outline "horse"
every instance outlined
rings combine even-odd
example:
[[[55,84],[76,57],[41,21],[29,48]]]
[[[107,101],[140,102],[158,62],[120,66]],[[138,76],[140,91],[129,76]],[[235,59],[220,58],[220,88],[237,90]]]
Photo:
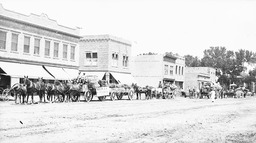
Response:
[[[36,87],[40,100],[41,103],[43,98],[45,103],[45,83],[43,82],[43,78],[41,77],[42,78],[38,78],[38,82],[36,82]]]
[[[20,102],[18,103],[25,103],[25,99],[27,92],[26,86],[22,84],[18,83],[17,83],[13,85],[10,89],[8,93],[9,94],[10,92],[11,96],[14,96],[15,98],[15,104],[17,104],[18,97]]]
[[[208,100],[210,98],[209,94],[210,92],[210,88],[202,87],[200,90],[200,97],[198,98],[204,98],[204,96],[207,96]]]
[[[67,86],[69,87],[68,94],[66,100],[67,102],[70,101],[70,97],[72,101],[76,101],[76,100],[80,101],[80,92],[82,92],[83,88],[82,90],[84,82],[83,81],[79,81],[79,82],[72,83],[68,83]]]
[[[55,89],[55,93],[58,97],[58,99],[61,103],[62,102],[65,100],[65,95],[68,94],[70,86],[69,86],[65,83],[63,83],[57,80],[54,81],[54,85],[56,88]]]
[[[51,83],[47,83],[46,85],[45,83],[45,92],[47,95],[47,100],[51,102],[55,101],[56,100],[55,96],[56,86],[55,85]]]
[[[132,84],[131,86],[136,94],[136,98],[137,100],[141,99],[141,95],[140,88],[137,84]]]
[[[37,91],[38,85],[30,80],[29,80],[28,76],[24,76],[24,80],[23,78],[24,85],[26,85],[27,93],[27,103],[29,100],[29,95],[31,95],[32,101],[32,105],[34,102],[34,93],[38,92]]]

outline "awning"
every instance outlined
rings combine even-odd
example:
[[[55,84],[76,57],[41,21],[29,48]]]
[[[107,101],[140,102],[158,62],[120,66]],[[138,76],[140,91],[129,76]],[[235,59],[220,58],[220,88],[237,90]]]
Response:
[[[85,73],[85,76],[91,76],[89,75],[97,76],[99,80],[102,80],[105,74],[105,72],[82,72],[81,74]]]
[[[53,77],[44,70],[42,66],[36,65],[21,64],[17,63],[4,62],[0,62],[0,68],[5,72],[0,74],[5,74],[14,77],[18,77],[23,78],[24,76],[28,76],[30,78],[36,78],[43,77],[45,79],[53,79]]]
[[[70,79],[73,79],[78,77],[79,71],[80,70],[73,69],[63,68],[63,69],[68,75]]]
[[[63,80],[70,80],[69,75],[61,68],[46,66],[44,66],[45,68],[49,73],[50,74],[56,78],[54,79]]]
[[[111,72],[112,75],[119,83],[131,85],[133,83],[137,83],[133,76],[130,74],[116,73]]]

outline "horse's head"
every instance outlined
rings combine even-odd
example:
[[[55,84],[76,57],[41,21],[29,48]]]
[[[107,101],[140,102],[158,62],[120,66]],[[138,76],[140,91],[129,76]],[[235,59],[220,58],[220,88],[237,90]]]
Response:
[[[30,84],[30,80],[29,80],[28,76],[24,76],[23,80],[23,84],[27,85]]]
[[[39,82],[43,82],[43,77],[40,78],[39,76],[38,80]]]

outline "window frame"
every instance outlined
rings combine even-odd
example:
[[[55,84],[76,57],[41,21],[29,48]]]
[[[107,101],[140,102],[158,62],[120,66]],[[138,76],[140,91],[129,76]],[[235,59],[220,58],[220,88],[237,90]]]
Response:
[[[86,51],[85,54],[84,62],[84,66],[97,66],[98,64],[98,52],[96,51]]]
[[[68,55],[68,45],[67,44],[63,44],[63,56],[62,54],[63,58],[63,59],[67,59]],[[65,51],[65,49],[66,49],[66,50]]]
[[[44,56],[49,57],[50,57],[50,54],[51,42],[50,40],[45,40],[44,54]],[[49,47],[48,48],[46,43],[49,43]],[[47,55],[47,53],[48,53],[48,54]]]
[[[26,36],[25,34],[24,38],[23,49],[23,53],[28,54],[30,53],[30,47],[31,37],[30,36]],[[28,39],[28,43],[26,43],[26,39]],[[27,46],[27,44],[28,44],[28,45]],[[29,51],[26,51],[27,50]]]
[[[12,33],[11,38],[11,51],[13,52],[17,52],[18,50],[18,43],[19,39],[18,41],[19,34],[15,33]],[[14,41],[13,37],[14,35],[17,36],[17,41],[18,42]],[[15,44],[15,49],[14,50],[14,46]],[[15,38],[15,40],[16,40],[16,39]],[[15,42],[16,42],[17,43],[15,43]]]
[[[54,42],[54,47],[53,56],[54,58],[58,58],[59,56],[59,43],[58,42]]]
[[[74,62],[75,58],[75,50],[76,46],[70,46],[70,60],[73,60]]]
[[[6,38],[1,39],[0,37],[0,50],[6,50],[6,44],[7,36],[7,32],[5,31],[0,30],[0,32],[4,33],[5,37]],[[3,44],[3,47],[1,47],[1,44]]]
[[[34,38],[34,55],[40,55],[40,45],[41,39],[37,38]],[[37,41],[39,42],[37,46],[36,44],[36,40]],[[38,51],[38,53],[35,52]],[[37,50],[36,51],[36,49],[37,49]]]

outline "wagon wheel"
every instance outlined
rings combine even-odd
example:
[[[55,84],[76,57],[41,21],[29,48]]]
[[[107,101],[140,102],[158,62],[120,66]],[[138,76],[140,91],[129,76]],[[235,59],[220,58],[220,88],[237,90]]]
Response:
[[[163,99],[167,99],[168,95],[169,94],[165,93],[163,95]]]
[[[130,100],[134,99],[133,98],[134,92],[132,91],[131,90],[128,94],[129,101]]]
[[[85,91],[84,98],[86,102],[90,102],[92,100],[93,96],[91,91],[87,91],[86,93]]]
[[[101,101],[104,101],[106,98],[106,96],[101,96],[97,98]]]
[[[112,92],[110,97],[112,101],[114,101],[116,97],[116,94],[113,92]]]
[[[120,92],[119,94],[116,94],[118,100],[121,100],[123,96]]]
[[[2,91],[2,95],[0,96],[2,96],[2,100],[5,101],[9,101],[8,95],[9,93],[8,94],[9,90],[10,89],[5,89]]]
[[[46,98],[49,102],[50,101],[50,97],[52,97],[48,94],[47,94]]]
[[[1,87],[0,88],[0,94],[1,96],[4,89]]]

